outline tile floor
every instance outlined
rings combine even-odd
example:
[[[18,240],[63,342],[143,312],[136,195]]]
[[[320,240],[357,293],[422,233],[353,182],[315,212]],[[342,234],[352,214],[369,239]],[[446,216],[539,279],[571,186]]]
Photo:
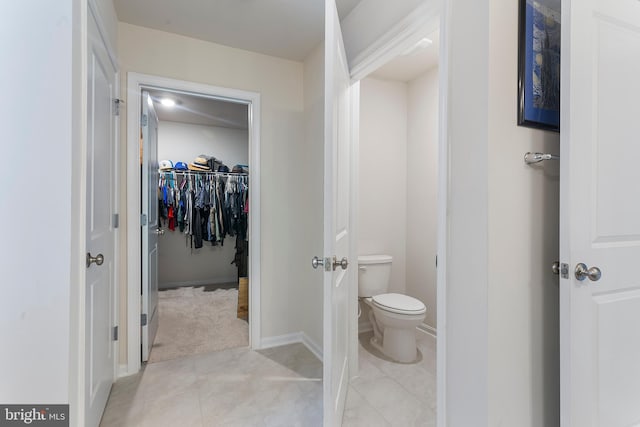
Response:
[[[412,426],[429,427],[436,426],[436,338],[421,332],[417,332],[418,347],[422,355],[422,360],[414,364],[400,364],[387,361],[374,355],[366,349],[371,333],[360,334],[359,351],[359,375],[351,380],[343,420],[342,427],[375,427],[379,426],[408,427]]]
[[[149,364],[139,374],[118,380],[113,388],[101,423],[102,427],[154,426],[206,427],[211,426],[273,427],[307,427],[322,426],[322,363],[300,343],[286,346],[256,351],[239,348]],[[370,353],[365,347],[370,334],[360,335],[359,360],[360,374],[351,380],[342,427],[411,426],[430,427],[436,425],[436,340],[431,336],[418,332],[418,345],[423,359],[414,364],[400,364],[389,362]]]
[[[250,352],[247,348],[234,349],[148,364],[139,374],[118,380],[113,388],[101,423],[102,427],[151,426],[155,427],[170,426],[192,427],[229,426],[265,427],[270,426],[322,426],[322,363],[300,343],[275,348]]]

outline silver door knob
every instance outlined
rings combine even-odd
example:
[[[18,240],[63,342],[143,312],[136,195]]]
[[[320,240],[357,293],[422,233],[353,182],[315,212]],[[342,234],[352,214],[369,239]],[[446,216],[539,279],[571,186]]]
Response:
[[[348,261],[346,257],[344,257],[339,261],[338,262],[337,257],[334,256],[333,258],[332,267],[334,271],[338,268],[336,267],[340,267],[344,270],[346,270],[348,266]]]
[[[92,263],[94,263],[99,266],[103,264],[104,260],[104,256],[102,254],[98,254],[98,255],[94,257],[89,253],[87,253],[86,256],[86,265],[88,269],[90,267]]]
[[[314,256],[312,260],[312,267],[315,269],[319,268],[317,267],[323,265],[324,267],[324,260],[321,258],[316,257],[318,256]]]
[[[552,273],[556,275],[559,275],[560,273],[560,263],[559,261],[555,261],[552,265]]]
[[[598,267],[594,267],[588,268],[584,263],[580,263],[576,265],[575,272],[575,276],[579,281],[583,281],[588,277],[592,281],[598,281],[602,275],[601,271]]]

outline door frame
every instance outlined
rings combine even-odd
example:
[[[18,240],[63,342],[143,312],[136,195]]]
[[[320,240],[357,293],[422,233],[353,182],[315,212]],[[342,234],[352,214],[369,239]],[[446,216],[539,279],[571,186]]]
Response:
[[[447,215],[448,209],[448,185],[449,181],[448,154],[448,33],[450,16],[448,12],[449,2],[439,1],[439,7],[425,3],[417,8],[380,37],[352,61],[351,70],[352,88],[355,88],[355,106],[352,113],[354,151],[357,160],[359,153],[359,81],[399,54],[407,50],[427,34],[435,30],[438,25],[440,29],[440,48],[438,69],[439,95],[438,180],[437,260],[437,328],[436,332],[437,348],[437,426],[446,426],[446,314],[447,244],[449,236]],[[352,376],[358,371],[358,320],[357,309],[349,311],[351,315],[349,325],[350,334],[355,338],[350,340],[349,358],[350,372]],[[352,300],[357,301],[357,279],[352,284]],[[356,192],[359,187],[356,180]],[[356,168],[360,167],[356,161]]]
[[[139,142],[141,90],[146,87],[180,91],[226,99],[248,105],[249,116],[249,165],[251,169],[251,190],[249,194],[250,212],[249,225],[251,232],[249,238],[250,255],[249,264],[249,307],[249,348],[259,348],[261,344],[261,314],[260,279],[261,275],[260,188],[260,128],[261,110],[259,93],[227,88],[132,72],[127,72],[127,171],[126,176],[127,198],[127,248],[129,261],[127,265],[127,374],[136,374],[141,368],[140,346],[141,342],[140,322],[141,310],[141,296],[140,292],[141,274],[141,263],[138,257],[141,253],[140,225],[141,193],[140,183],[141,175],[139,160]]]

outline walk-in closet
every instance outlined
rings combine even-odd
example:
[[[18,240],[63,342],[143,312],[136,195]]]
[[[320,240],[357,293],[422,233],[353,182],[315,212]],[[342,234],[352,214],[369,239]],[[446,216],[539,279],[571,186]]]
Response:
[[[157,142],[158,183],[151,191],[158,204],[158,281],[157,309],[159,324],[149,358],[149,363],[202,353],[249,345],[248,307],[249,205],[250,178],[248,116],[247,104],[169,90],[148,89],[158,119]]]

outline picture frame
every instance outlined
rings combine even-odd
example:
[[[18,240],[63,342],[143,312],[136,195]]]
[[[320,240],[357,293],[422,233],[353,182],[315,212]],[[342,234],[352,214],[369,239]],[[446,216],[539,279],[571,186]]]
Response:
[[[540,129],[560,132],[560,47],[561,13],[560,6],[561,0],[519,0],[518,69],[518,125]]]

